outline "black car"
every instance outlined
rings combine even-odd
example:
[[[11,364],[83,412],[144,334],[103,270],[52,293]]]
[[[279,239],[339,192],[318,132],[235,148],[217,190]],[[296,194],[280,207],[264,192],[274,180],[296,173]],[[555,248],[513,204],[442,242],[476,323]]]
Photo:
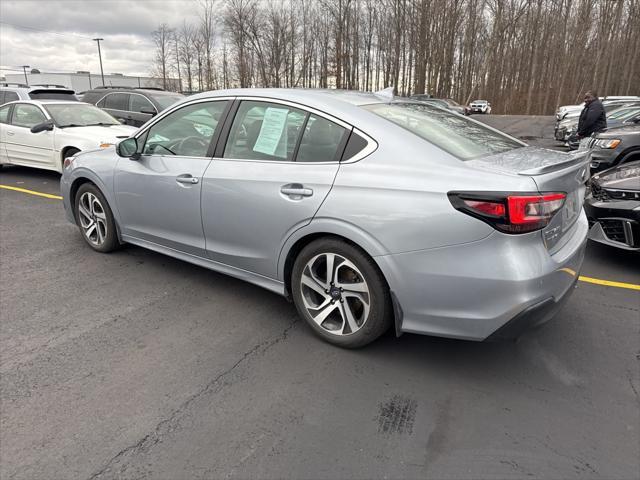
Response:
[[[184,95],[155,88],[100,87],[83,93],[82,101],[93,104],[109,113],[123,123],[132,126],[141,126],[158,113],[184,98]]]
[[[629,162],[602,172],[593,176],[590,181],[588,194],[585,200],[585,209],[589,222],[590,229],[589,236],[591,240],[624,249],[640,251],[640,161]]]

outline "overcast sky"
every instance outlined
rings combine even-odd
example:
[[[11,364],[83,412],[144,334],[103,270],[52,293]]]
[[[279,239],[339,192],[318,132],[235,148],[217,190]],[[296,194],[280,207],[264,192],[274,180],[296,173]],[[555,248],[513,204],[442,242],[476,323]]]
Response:
[[[91,38],[102,37],[101,47],[105,74],[115,72],[134,75],[149,75],[154,49],[150,34],[163,22],[173,26],[180,26],[183,20],[197,22],[197,10],[196,0],[0,0],[0,74],[13,73],[8,68],[21,70],[20,65],[27,65],[45,72],[88,70],[95,74],[100,72],[96,43]]]

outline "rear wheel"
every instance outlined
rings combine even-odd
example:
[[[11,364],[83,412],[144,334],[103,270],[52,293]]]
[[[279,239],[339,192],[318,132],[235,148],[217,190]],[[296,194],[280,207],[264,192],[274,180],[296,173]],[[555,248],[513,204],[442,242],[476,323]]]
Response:
[[[299,253],[293,268],[291,285],[294,302],[299,313],[316,333],[325,340],[340,347],[355,348],[363,346],[375,340],[387,330],[391,324],[392,314],[390,295],[386,282],[372,259],[357,248],[340,240],[332,238],[323,238],[310,243]]]
[[[81,232],[83,237],[92,249],[102,253],[110,252],[116,249],[119,245],[114,218],[109,206],[103,195],[97,187],[89,182],[81,185],[76,194],[75,201],[75,210],[76,222]]]

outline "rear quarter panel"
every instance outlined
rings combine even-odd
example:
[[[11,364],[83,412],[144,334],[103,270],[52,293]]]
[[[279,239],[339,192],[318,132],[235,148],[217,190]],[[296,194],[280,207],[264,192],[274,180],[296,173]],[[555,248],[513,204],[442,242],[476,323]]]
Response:
[[[329,221],[346,223],[366,233],[379,247],[378,251],[369,254],[390,254],[462,244],[479,240],[491,234],[495,230],[485,223],[454,209],[446,194],[451,191],[535,191],[535,185],[530,178],[515,175],[499,174],[469,167],[462,161],[395,125],[385,122],[384,131],[366,132],[378,141],[379,147],[373,154],[355,163],[346,163],[341,165],[331,192],[318,212],[314,221]]]

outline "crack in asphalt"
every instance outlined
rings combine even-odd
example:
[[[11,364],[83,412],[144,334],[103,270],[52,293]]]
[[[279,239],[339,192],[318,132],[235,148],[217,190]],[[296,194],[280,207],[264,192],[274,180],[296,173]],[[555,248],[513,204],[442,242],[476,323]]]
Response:
[[[178,417],[184,411],[195,401],[200,397],[213,391],[214,387],[222,380],[230,374],[250,357],[258,353],[263,353],[282,341],[286,339],[290,331],[299,321],[297,316],[278,336],[270,340],[266,340],[254,346],[243,354],[232,366],[214,378],[197,392],[189,397],[173,411],[169,417],[160,421],[150,433],[146,435],[137,442],[121,450],[115,455],[101,468],[90,476],[87,480],[96,480],[102,478],[107,474],[112,472],[114,465],[121,464],[120,470],[123,470],[127,463],[125,457],[129,460],[139,454],[148,450],[159,442],[163,436],[176,430],[179,421]]]

